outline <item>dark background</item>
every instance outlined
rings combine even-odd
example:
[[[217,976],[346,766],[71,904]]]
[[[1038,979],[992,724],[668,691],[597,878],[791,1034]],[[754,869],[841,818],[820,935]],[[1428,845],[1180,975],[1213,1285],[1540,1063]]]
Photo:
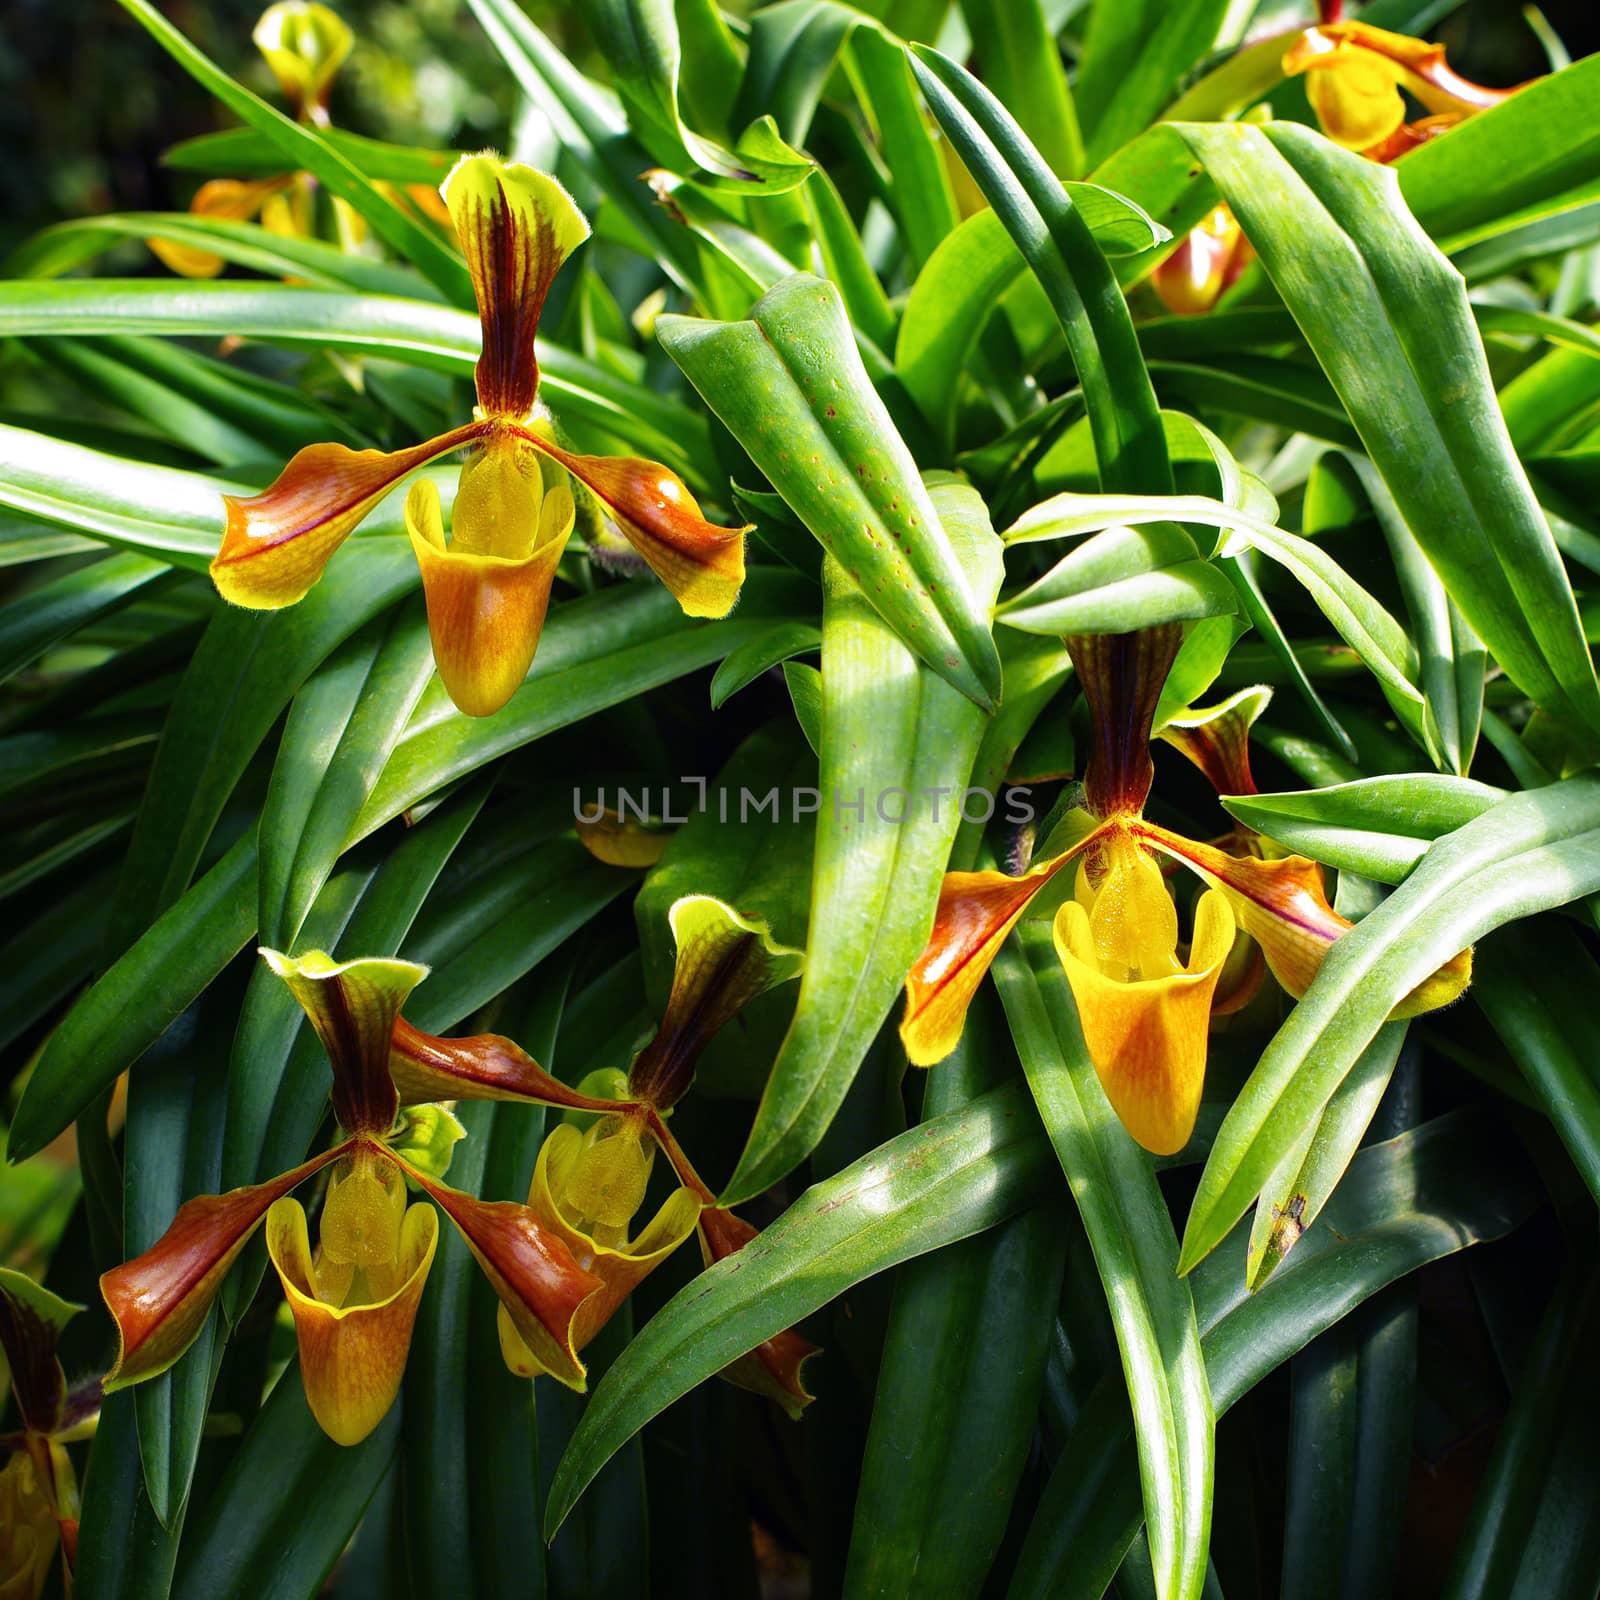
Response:
[[[161,151],[181,139],[233,123],[112,0],[0,0],[0,230],[0,253],[48,222],[96,211],[185,207],[198,179],[160,166]],[[334,0],[356,33],[357,45],[336,86],[331,110],[338,125],[376,137],[437,147],[469,148],[503,139],[515,95],[508,75],[462,0]],[[1490,85],[1511,85],[1548,70],[1548,59],[1515,0],[1468,0],[1429,33],[1447,44],[1452,65],[1468,77]],[[278,92],[249,38],[262,0],[158,0],[164,13],[223,66],[275,101]],[[1549,0],[1543,12],[1575,56],[1600,48],[1600,8],[1591,0]],[[579,3],[530,0],[528,12],[582,61],[590,55]],[[1296,20],[1294,7],[1271,6],[1287,27]]]

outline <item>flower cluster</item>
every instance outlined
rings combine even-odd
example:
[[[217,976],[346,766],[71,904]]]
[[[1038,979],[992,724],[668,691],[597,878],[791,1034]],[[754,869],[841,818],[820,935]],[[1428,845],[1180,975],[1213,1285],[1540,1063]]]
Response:
[[[1252,841],[1234,839],[1232,851],[1174,833],[1143,816],[1153,776],[1149,747],[1160,691],[1176,654],[1181,630],[1174,624],[1128,634],[1076,636],[1066,641],[1087,702],[1093,734],[1081,805],[1070,810],[1042,846],[1040,863],[1019,877],[991,870],[947,874],[929,943],[909,974],[901,1035],[911,1062],[928,1066],[947,1056],[961,1037],[967,1008],[1003,941],[1026,912],[1049,908],[1044,893],[1056,884],[1053,935],[1092,1061],[1113,1109],[1138,1143],[1160,1155],[1182,1150],[1194,1129],[1203,1085],[1210,1018],[1246,1005],[1264,976],[1256,954],[1291,997],[1304,995],[1329,949],[1352,925],[1328,904],[1319,866],[1300,856],[1267,859]],[[1247,749],[1248,728],[1266,700],[1256,689],[1207,711],[1187,713],[1169,723],[1160,736],[1185,753],[1225,793],[1253,792]],[[1470,980],[1471,952],[1463,951],[1411,992],[1391,1015],[1405,1018],[1450,1003]],[[1206,885],[1195,904],[1187,953],[1182,952],[1177,908],[1159,864],[1164,859],[1186,867]]]
[[[798,974],[800,956],[773,943],[765,926],[708,897],[691,895],[671,908],[678,951],[673,988],[660,1028],[626,1073],[604,1068],[573,1089],[547,1073],[512,1041],[494,1034],[450,1039],[420,1032],[401,1017],[402,1006],[427,969],[403,960],[260,953],[304,1009],[328,1054],[337,1136],[327,1148],[264,1183],[186,1201],[161,1239],[141,1256],[103,1275],[100,1287],[117,1326],[119,1354],[104,1383],[108,1392],[153,1376],[175,1363],[196,1337],[231,1265],[259,1226],[292,1314],[308,1403],[324,1432],[342,1444],[358,1443],[380,1423],[400,1389],[417,1311],[437,1246],[440,1211],[461,1233],[499,1299],[500,1344],[508,1367],[524,1376],[547,1374],[580,1391],[587,1375],[579,1353],[648,1273],[697,1229],[708,1263],[740,1248],[756,1231],[719,1208],[665,1124],[667,1113],[689,1088],[699,1051],[748,999]],[[443,1103],[463,1099],[527,1100],[562,1109],[569,1119],[551,1129],[539,1153],[526,1203],[475,1198],[440,1181],[449,1147],[462,1133]],[[795,1414],[808,1402],[799,1369],[814,1347],[791,1331],[753,1351],[729,1377],[777,1397]],[[649,1222],[636,1230],[657,1149],[666,1155],[678,1182]],[[293,1193],[325,1173],[314,1246],[308,1210]]]

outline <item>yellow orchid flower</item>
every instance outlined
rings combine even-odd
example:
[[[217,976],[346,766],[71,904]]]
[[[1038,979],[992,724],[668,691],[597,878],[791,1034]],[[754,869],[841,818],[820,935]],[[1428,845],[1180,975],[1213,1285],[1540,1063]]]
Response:
[[[327,100],[335,75],[353,46],[354,36],[339,16],[317,0],[281,0],[261,14],[252,36],[298,119],[324,129],[329,125]],[[190,202],[189,215],[200,220],[237,222],[258,219],[268,231],[287,237],[310,238],[314,233],[314,186],[305,173],[288,173],[257,179],[216,178],[203,183]],[[226,264],[221,256],[192,245],[152,238],[146,244],[170,270],[190,278],[216,277]],[[360,219],[342,200],[333,201],[340,228],[351,234],[360,228]]]
[[[1324,134],[1340,145],[1388,161],[1421,141],[1407,138],[1405,91],[1431,112],[1431,117],[1410,127],[1425,129],[1424,138],[1446,130],[1465,118],[1499,103],[1517,91],[1486,88],[1464,79],[1447,65],[1445,47],[1354,21],[1338,21],[1306,30],[1284,56],[1283,69],[1288,76],[1305,75],[1307,94]]]
[[[1154,271],[1151,282],[1167,310],[1176,315],[1200,315],[1210,310],[1239,277],[1253,257],[1253,251],[1230,207],[1218,204],[1181,242]]]
[[[1093,733],[1082,808],[1070,814],[1048,858],[1020,877],[989,870],[946,874],[928,944],[908,975],[901,1038],[913,1065],[930,1066],[948,1055],[960,1038],[967,1008],[1006,936],[1063,868],[1076,864],[1074,893],[1054,911],[1053,940],[1075,1000],[1086,1046],[1110,1103],[1134,1139],[1156,1154],[1175,1154],[1191,1137],[1201,1099],[1210,1019],[1247,1002],[1260,970],[1240,941],[1254,942],[1278,983],[1295,999],[1304,995],[1332,944],[1353,926],[1328,904],[1319,866],[1300,856],[1266,860],[1245,845],[1235,854],[1148,822],[1143,813],[1153,774],[1149,746],[1160,690],[1176,654],[1181,630],[1171,625],[1130,634],[1077,636],[1066,641],[1088,704]],[[1179,713],[1162,733],[1229,792],[1254,790],[1247,759],[1247,730],[1265,701],[1260,691],[1244,691],[1216,708]],[[1390,1016],[1409,1017],[1454,1001],[1470,981],[1471,951],[1462,952],[1404,998]],[[1156,858],[1167,858],[1193,871],[1206,886],[1196,902],[1187,952],[1182,951],[1178,915]]]
[[[537,648],[555,570],[574,523],[574,503],[565,475],[578,479],[604,503],[627,538],[691,617],[722,617],[733,607],[744,578],[743,528],[725,529],[705,521],[689,489],[666,467],[638,458],[585,456],[562,449],[537,410],[536,328],[549,285],[565,260],[589,235],[588,223],[555,178],[484,152],[458,161],[441,188],[473,279],[483,330],[474,420],[414,447],[390,453],[320,443],[299,451],[268,490],[248,498],[225,497],[227,526],[210,574],[225,600],[251,608],[277,608],[302,599],[339,545],[402,478],[438,457],[472,446],[461,473],[450,539],[446,540],[437,489],[426,479],[413,486],[406,503],[406,523],[422,574],[436,663],[450,698],[468,715],[489,715],[503,706],[525,677]],[[559,483],[546,485],[544,463],[554,464]]]
[[[562,1239],[524,1205],[480,1200],[442,1184],[407,1144],[401,1106],[448,1097],[532,1100],[578,1108],[598,1106],[552,1079],[510,1042],[490,1035],[455,1041],[426,1035],[401,1022],[399,1009],[427,969],[401,960],[364,959],[338,963],[319,950],[292,958],[264,949],[261,955],[295,995],[324,1045],[333,1069],[332,1104],[342,1135],[333,1147],[264,1183],[186,1201],[161,1239],[139,1257],[102,1275],[101,1291],[118,1328],[119,1352],[104,1387],[114,1390],[165,1372],[192,1343],[221,1284],[251,1234],[265,1221],[268,1252],[293,1313],[307,1402],[323,1430],[341,1445],[359,1442],[382,1421],[400,1388],[420,1298],[438,1241],[437,1205],[460,1230],[525,1344],[560,1381],[581,1390],[585,1376],[572,1335],[580,1308],[603,1284],[575,1261]],[[332,1168],[315,1250],[311,1247],[306,1212],[290,1193],[325,1168]],[[434,1203],[407,1204],[408,1183]]]

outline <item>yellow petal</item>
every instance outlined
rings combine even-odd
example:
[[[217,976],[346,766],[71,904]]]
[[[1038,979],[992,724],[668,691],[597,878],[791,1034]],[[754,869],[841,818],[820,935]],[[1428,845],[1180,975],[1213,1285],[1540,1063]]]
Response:
[[[483,328],[483,352],[475,368],[479,403],[485,415],[523,420],[532,413],[539,383],[534,336],[548,289],[564,260],[590,236],[588,222],[558,180],[524,165],[507,164],[491,151],[461,158],[440,188],[473,281]]]
[[[298,112],[314,116],[325,107],[332,81],[354,44],[353,32],[339,16],[317,0],[281,0],[264,11],[253,32],[253,40],[266,59],[283,92]]]
[[[1064,902],[1053,923],[1054,941],[1074,996],[1086,1045],[1110,1104],[1135,1141],[1156,1154],[1174,1154],[1185,1146],[1193,1130],[1203,1086],[1211,999],[1233,940],[1235,922],[1224,895],[1208,890],[1196,907],[1194,936],[1186,970],[1171,976],[1125,982],[1102,973],[1088,915],[1077,901]]]
[[[416,1314],[438,1241],[438,1216],[430,1204],[413,1204],[404,1214],[395,1266],[400,1282],[392,1294],[374,1303],[339,1308],[319,1297],[304,1211],[298,1201],[286,1198],[273,1204],[266,1221],[267,1248],[294,1317],[303,1381],[310,1409],[325,1433],[340,1445],[360,1443],[383,1420],[398,1393],[403,1377]]]
[[[569,452],[532,427],[522,435],[587,486],[602,501],[629,542],[678,601],[686,616],[716,619],[728,615],[737,600],[745,575],[744,539],[749,527],[724,528],[706,520],[690,490],[669,468],[644,458],[587,456]]]
[[[274,609],[296,603],[318,580],[331,555],[360,522],[406,475],[432,460],[474,442],[490,430],[485,423],[471,423],[415,447],[395,452],[353,451],[339,444],[317,444],[298,451],[269,488],[250,497],[224,496],[225,526],[219,551],[209,567],[217,592],[229,603],[253,609]]]
[[[438,492],[430,480],[421,480],[409,491],[405,511],[407,528],[422,575],[435,659],[443,684],[458,708],[467,715],[488,716],[501,709],[521,685],[537,651],[557,566],[573,527],[573,499],[564,488],[545,495],[536,528],[528,530],[529,552],[519,558],[477,553],[460,547],[463,535],[459,501],[456,514],[456,537],[445,545]]]
[[[293,180],[286,176],[258,180],[214,179],[202,185],[191,200],[190,215],[198,219],[224,221],[243,221],[255,217],[272,197],[276,196]],[[195,246],[151,237],[146,242],[149,248],[171,270],[187,277],[204,278],[216,276],[225,264],[222,257]]]
[[[572,1327],[572,1349],[581,1350],[611,1317],[637,1285],[693,1232],[702,1209],[702,1201],[687,1187],[678,1187],[664,1202],[647,1226],[633,1239],[606,1245],[576,1226],[563,1213],[564,1199],[584,1176],[579,1170],[593,1143],[568,1123],[554,1127],[541,1148],[528,1198],[529,1209],[565,1243],[579,1266],[599,1279],[602,1287],[580,1305]],[[520,1336],[502,1308],[499,1323],[502,1354],[510,1370],[530,1378],[548,1370]]]

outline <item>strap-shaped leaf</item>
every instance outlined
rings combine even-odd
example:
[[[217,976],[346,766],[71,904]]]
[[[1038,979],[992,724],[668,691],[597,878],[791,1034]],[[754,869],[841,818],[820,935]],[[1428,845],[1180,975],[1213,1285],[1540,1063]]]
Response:
[[[427,301],[272,284],[101,279],[0,282],[0,315],[10,336],[136,334],[224,337],[242,335],[291,345],[334,348],[470,377],[481,350],[481,327],[477,316]],[[537,344],[542,396],[559,412],[592,424],[680,471],[698,488],[715,479],[705,422],[689,411],[544,340]]]
[[[697,1277],[643,1328],[595,1391],[552,1481],[546,1512],[547,1535],[558,1529],[585,1488],[615,1450],[666,1406],[743,1353],[798,1321],[852,1285],[903,1260],[994,1226],[1031,1203],[1039,1194],[1050,1158],[1031,1108],[1018,1088],[998,1090],[888,1142],[826,1181],[812,1187],[744,1249]]]
[[[757,568],[747,579],[739,609],[726,621],[707,623],[685,618],[671,594],[654,583],[615,587],[554,608],[545,627],[535,668],[504,709],[492,718],[466,718],[457,713],[438,683],[425,692],[349,834],[352,844],[446,785],[539,738],[719,660],[741,644],[769,632],[774,624],[810,614],[816,592],[796,573]]]
[[[1158,1594],[1165,1600],[1199,1596],[1204,1580],[1211,1516],[1215,1442],[1212,1404],[1191,1293],[1176,1274],[1177,1244],[1151,1161],[1132,1141],[1105,1099],[1082,1039],[1067,985],[1047,927],[1025,924],[995,962],[995,977],[1032,1092],[1083,1219],[1111,1310],[1137,1433],[1144,1504]]]
[[[1102,488],[1112,492],[1169,493],[1172,481],[1161,418],[1128,309],[1109,265],[1069,195],[995,96],[960,66],[938,52],[919,46],[913,52],[913,68],[937,119],[1043,287],[1062,326],[1086,400]]]
[[[302,922],[342,850],[353,824],[434,670],[426,620],[419,606],[409,605],[375,620],[332,655],[296,695],[276,758],[260,825],[260,936],[263,943],[283,951],[294,951]]]
[[[1185,125],[1181,133],[1222,190],[1342,400],[1407,524],[1461,611],[1511,678],[1542,704],[1600,729],[1600,694],[1576,607],[1555,543],[1508,437],[1461,280],[1405,210],[1394,171],[1338,149],[1306,128]]]
[[[310,172],[332,193],[348,203],[399,256],[410,261],[456,305],[471,306],[474,300],[465,269],[457,255],[432,232],[374,187],[356,164],[329,143],[318,130],[290,119],[227,75],[145,0],[119,0],[122,5],[182,67],[243,120],[274,143],[289,170]]]
[[[1544,1198],[1541,1188],[1524,1161],[1510,1159],[1502,1128],[1491,1115],[1457,1113],[1359,1153],[1331,1205],[1281,1270],[1258,1293],[1250,1294],[1236,1266],[1244,1248],[1243,1227],[1194,1280],[1212,1396],[1219,1415],[1306,1344],[1380,1289],[1422,1265],[1478,1242],[1501,1237],[1520,1224]],[[1086,1403],[1037,1509],[1010,1591],[1021,1600],[1101,1595],[1140,1527],[1133,1441],[1120,1384],[1106,1379]]]
[[[1401,888],[1334,946],[1311,987],[1267,1048],[1220,1128],[1188,1218],[1180,1266],[1187,1272],[1218,1244],[1345,1078],[1396,1003],[1458,951],[1507,922],[1578,899],[1600,888],[1600,779],[1583,777],[1509,797],[1435,844]]]
[[[829,562],[823,613],[822,717],[817,835],[806,965],[793,1021],[772,1069],[748,1142],[721,1202],[733,1206],[767,1188],[814,1149],[837,1112],[869,1046],[897,999],[907,970],[927,941],[947,857],[961,820],[960,806],[986,719],[979,708],[916,658],[834,561]],[[974,585],[987,600],[999,587],[999,547],[976,494],[950,483],[932,493]]]
[[[754,307],[750,319],[732,324],[664,316],[657,327],[663,347],[748,451],[752,459],[874,608],[933,670],[984,707],[992,707],[999,690],[999,665],[990,631],[987,599],[968,575],[893,423],[862,365],[837,289],[829,282],[798,273],[777,286]]]
[[[162,915],[78,1001],[52,1037],[34,1070],[11,1127],[8,1154],[17,1161],[42,1149],[148,1048],[251,938],[255,925],[256,842],[248,831],[208,873]]]
[[[683,52],[672,0],[597,0],[591,22],[594,37],[606,56],[635,133],[656,159],[677,171],[696,170],[697,181],[706,186],[759,195],[781,194],[805,182],[813,170],[811,159],[782,142],[775,125],[759,116],[745,129],[732,150],[688,126],[679,105],[679,83]]]

